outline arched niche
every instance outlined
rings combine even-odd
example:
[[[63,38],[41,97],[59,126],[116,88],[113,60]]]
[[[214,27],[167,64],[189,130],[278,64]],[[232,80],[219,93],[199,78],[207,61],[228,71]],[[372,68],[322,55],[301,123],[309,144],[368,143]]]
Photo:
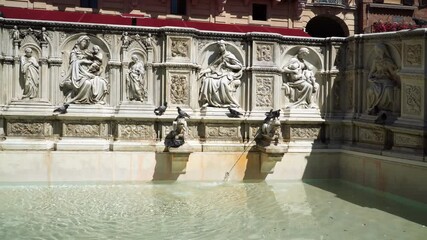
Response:
[[[237,77],[229,78],[229,89],[227,94],[223,93],[219,93],[214,89],[208,87],[203,90],[201,90],[202,84],[205,81],[201,80],[197,81],[199,91],[204,91],[205,91],[203,95],[220,95],[212,98],[217,100],[221,95],[224,99],[228,98],[229,99],[223,102],[226,103],[221,106],[221,100],[216,102],[213,106],[220,107],[225,107],[229,104],[224,102],[231,100],[232,98],[233,104],[237,105],[244,106],[244,101],[243,94],[246,87],[245,82],[246,77],[244,72],[245,64],[244,53],[235,45],[221,40],[221,44],[224,44],[225,50],[234,55],[237,60],[239,60],[242,65],[242,69],[238,72],[236,68]],[[211,68],[211,72],[212,71],[216,71],[219,69],[212,70],[213,68],[217,68],[219,66],[213,67],[213,66],[222,64],[221,55],[221,50],[219,42],[215,41],[215,42],[210,43],[203,48],[202,49],[198,57],[198,62],[201,66],[202,72],[206,72],[207,69]],[[212,106],[212,102],[209,103],[206,99],[209,97],[205,97],[201,102],[199,97],[199,103],[201,107]],[[223,97],[229,95],[233,95],[232,97]],[[221,84],[225,84],[224,83],[221,79]],[[219,61],[218,64],[216,63],[217,59]],[[211,80],[211,77],[206,78]]]
[[[397,67],[399,69],[401,69],[401,56],[398,48],[392,45],[385,43],[377,43],[369,45],[366,49],[367,49],[364,55],[365,56],[364,65],[364,69],[365,69],[369,72],[370,69],[373,63],[376,56],[374,49],[375,49],[375,46],[379,44],[384,45],[387,51],[386,55],[387,54]]]
[[[108,69],[107,65],[112,53],[107,43],[103,40],[94,35],[82,33],[78,34],[72,35],[67,38],[60,47],[62,55],[62,59],[61,74],[63,78],[69,67],[70,55],[71,50],[73,49],[76,44],[77,40],[82,36],[89,36],[89,45],[87,49],[89,55],[93,50],[93,46],[97,44],[100,48],[102,55],[103,55],[101,67],[101,76],[104,77],[108,76]]]
[[[145,72],[144,75],[144,85],[147,91],[151,91],[153,89],[147,89],[148,85],[148,79],[147,62],[148,56],[147,58],[147,53],[141,49],[134,49],[127,53],[127,57],[124,59],[123,63],[125,66],[125,71],[124,69],[125,75],[125,81],[128,81],[127,76],[128,78],[128,71],[131,64],[131,59],[133,55],[136,55],[138,58],[139,59],[143,61],[144,65]]]
[[[202,70],[203,69],[210,65],[219,55],[220,54],[217,41],[213,41],[213,42],[208,44],[203,48],[201,50],[198,59],[198,63],[202,66]],[[244,65],[242,66],[246,66],[245,61],[244,54],[238,47],[231,43],[227,42],[225,42],[226,50],[234,54],[239,61]]]
[[[292,58],[296,57],[300,48],[306,48],[309,50],[309,54],[304,59],[307,64],[311,67],[313,72],[316,74],[321,71],[324,67],[322,59],[324,58],[315,50],[310,47],[304,46],[292,46],[294,47],[290,47],[287,51],[285,51],[281,58],[281,64],[282,62],[281,69],[282,69],[287,65]]]

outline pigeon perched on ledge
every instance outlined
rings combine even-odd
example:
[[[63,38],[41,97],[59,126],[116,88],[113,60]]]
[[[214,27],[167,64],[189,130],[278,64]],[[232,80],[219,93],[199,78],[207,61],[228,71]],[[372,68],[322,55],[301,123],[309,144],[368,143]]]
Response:
[[[53,112],[56,113],[56,112],[60,114],[64,114],[67,113],[67,109],[69,106],[68,102],[67,104],[66,102],[63,106],[59,107],[56,108],[56,110],[55,108]]]
[[[167,108],[167,102],[165,102],[163,106],[159,106],[159,107],[154,109],[154,113],[158,116],[159,116],[163,115]]]
[[[243,114],[236,110],[231,108],[232,107],[228,107],[229,112],[228,116],[234,118],[241,118],[239,117],[243,115]]]
[[[190,118],[190,116],[184,111],[179,107],[177,107],[178,115],[176,119],[176,120],[180,118]]]
[[[266,119],[265,117],[264,122],[267,122],[271,120],[271,119],[275,120],[273,119],[278,119],[280,116],[280,111],[281,111],[280,109],[273,111],[273,109],[269,110],[271,111],[265,113]]]

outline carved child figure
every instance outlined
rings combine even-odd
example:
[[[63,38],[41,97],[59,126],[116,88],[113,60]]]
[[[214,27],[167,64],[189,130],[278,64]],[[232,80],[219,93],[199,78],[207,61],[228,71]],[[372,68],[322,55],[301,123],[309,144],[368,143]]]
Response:
[[[92,56],[92,63],[89,68],[89,72],[93,73],[96,75],[98,75],[99,72],[102,64],[102,60],[103,56],[101,52],[100,53],[100,48],[98,45],[94,45],[91,52]]]

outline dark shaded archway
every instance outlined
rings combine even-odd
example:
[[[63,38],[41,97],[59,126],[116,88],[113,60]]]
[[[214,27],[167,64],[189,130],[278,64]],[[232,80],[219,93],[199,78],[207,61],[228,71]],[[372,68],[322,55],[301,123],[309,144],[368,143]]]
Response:
[[[334,16],[316,16],[307,23],[306,27],[306,31],[310,36],[315,37],[333,37],[331,36],[340,37],[347,37],[349,34],[348,28],[344,22],[340,19]]]

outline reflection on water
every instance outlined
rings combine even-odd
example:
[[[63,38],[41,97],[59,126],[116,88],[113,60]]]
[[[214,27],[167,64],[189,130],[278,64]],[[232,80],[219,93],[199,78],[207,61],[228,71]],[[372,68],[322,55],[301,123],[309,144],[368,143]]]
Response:
[[[425,239],[427,219],[427,206],[419,204],[414,205],[377,192],[369,191],[339,181],[305,182],[277,182],[239,183],[205,182],[148,183],[129,185],[61,185],[48,187],[42,186],[0,186],[0,239],[237,239]]]

